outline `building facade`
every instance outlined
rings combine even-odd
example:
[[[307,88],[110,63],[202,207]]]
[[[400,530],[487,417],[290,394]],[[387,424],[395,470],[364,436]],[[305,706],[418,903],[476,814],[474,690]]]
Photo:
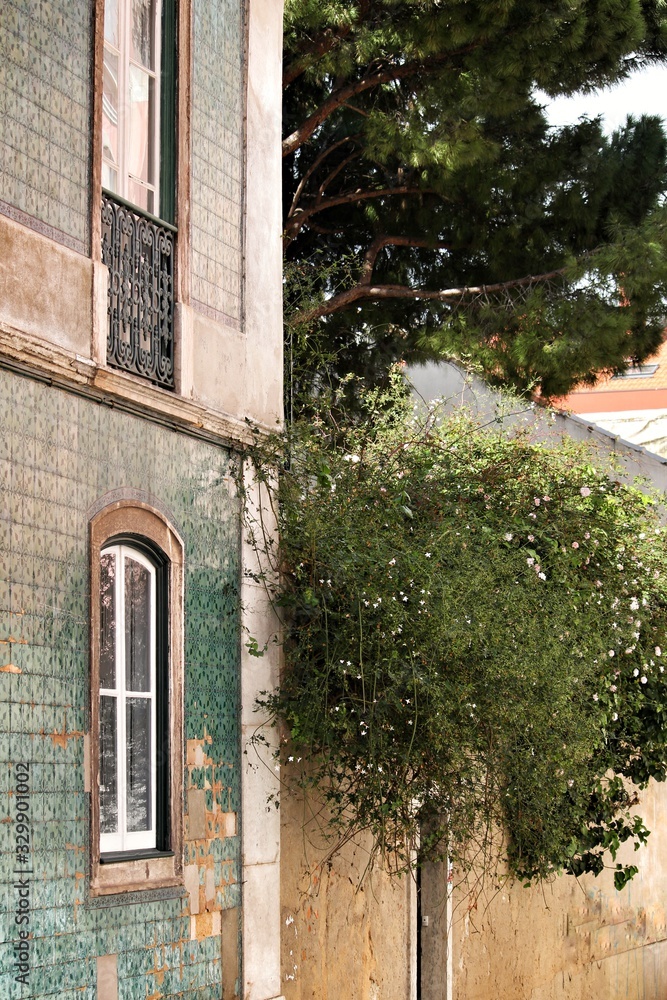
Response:
[[[282,413],[280,155],[282,6],[279,0],[7,0],[0,7],[0,746],[2,756],[0,996],[8,998],[56,996],[65,1000],[180,997],[266,1000],[280,996],[279,827],[265,807],[275,772],[242,750],[261,721],[254,711],[255,693],[276,683],[277,657],[249,658],[241,640],[244,615],[255,635],[269,627],[263,593],[252,577],[253,553],[243,537],[237,491],[240,452],[253,433],[277,429]]]
[[[575,413],[624,440],[641,446],[663,458],[667,457],[667,342],[663,342],[658,352],[641,365],[630,365],[622,375],[603,377],[594,387],[580,387],[558,402],[558,408]]]

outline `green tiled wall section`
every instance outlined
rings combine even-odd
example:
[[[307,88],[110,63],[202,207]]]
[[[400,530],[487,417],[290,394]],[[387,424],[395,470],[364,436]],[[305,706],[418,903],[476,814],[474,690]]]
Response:
[[[0,369],[0,820],[2,891],[0,925],[0,995],[3,999],[56,996],[62,1000],[96,1000],[96,956],[117,954],[119,1000],[168,997],[196,1000],[221,997],[222,967],[220,917],[238,919],[240,899],[238,815],[240,806],[239,709],[239,518],[230,487],[230,455],[225,449]],[[202,889],[198,915],[190,915],[191,890],[163,890],[101,900],[88,897],[89,807],[84,787],[84,733],[88,727],[89,672],[87,529],[90,507],[112,490],[147,491],[169,510],[185,544],[185,720],[184,803],[189,789],[205,789],[207,818],[222,817],[224,829],[199,840],[188,839],[188,820],[185,816],[185,865],[196,865]],[[16,929],[14,789],[18,762],[29,762],[32,827],[29,930],[33,935],[27,986],[14,981]]]
[[[192,96],[192,298],[195,305],[209,314],[239,322],[241,314],[242,239],[243,103],[243,4],[238,0],[193,0],[194,31]]]
[[[3,0],[0,4],[0,211],[28,224],[74,249],[84,252],[88,242],[88,183],[90,152],[91,27],[93,4],[86,0]]]

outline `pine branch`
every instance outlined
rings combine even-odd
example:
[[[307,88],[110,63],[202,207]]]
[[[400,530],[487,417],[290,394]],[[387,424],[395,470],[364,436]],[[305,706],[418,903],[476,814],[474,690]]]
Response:
[[[309,140],[318,127],[333,113],[352,98],[364,92],[387,83],[407,78],[429,70],[471,50],[475,46],[469,46],[454,52],[448,52],[425,59],[412,61],[397,65],[393,65],[381,71],[365,75],[359,80],[335,91],[290,135],[282,141],[283,158],[293,153]]]
[[[303,227],[313,215],[341,205],[357,203],[368,200],[399,195],[419,196],[425,194],[437,194],[436,190],[405,185],[364,191],[347,192],[338,196],[325,199],[318,199],[311,207],[290,211],[286,228],[287,246],[293,241]]]
[[[302,313],[297,313],[294,318],[295,322],[305,323],[335,313],[360,300],[383,300],[396,299],[441,302],[445,303],[480,296],[494,295],[515,289],[548,282],[567,273],[567,267],[536,275],[530,275],[508,281],[476,286],[465,286],[436,290],[414,289],[407,286],[394,284],[374,285],[368,280],[364,280],[370,260],[366,260],[362,269],[362,279],[353,287],[337,294],[317,306]],[[428,245],[425,240],[421,243],[414,241],[401,245]]]

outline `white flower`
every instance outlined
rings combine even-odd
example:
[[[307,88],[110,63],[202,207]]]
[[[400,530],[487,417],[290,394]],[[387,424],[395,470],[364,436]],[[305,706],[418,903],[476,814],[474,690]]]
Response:
[[[504,536],[504,539],[509,542],[513,539],[513,534],[510,532],[506,532]]]
[[[396,560],[397,559],[393,558],[389,561],[389,565],[392,566],[393,566],[396,564]]]
[[[640,679],[640,680],[642,684],[646,684],[647,683],[647,679],[646,675],[642,675]]]
[[[596,703],[599,699],[599,697],[597,693],[596,693],[594,694],[593,695],[593,699]]]
[[[613,650],[609,650],[608,652],[608,656],[611,658],[613,658],[615,654],[615,651]]]
[[[541,502],[540,498],[536,497],[534,499],[534,504],[535,506],[539,506]]]
[[[661,656],[661,647],[657,646],[655,648],[655,655],[657,656]]]
[[[579,543],[576,541],[575,540],[572,544],[572,548],[574,549],[578,549],[579,547]]]
[[[431,552],[426,552],[425,555],[426,558],[431,558]]]
[[[569,788],[573,787],[574,783],[574,781],[573,779],[569,779],[567,783]]]
[[[634,611],[639,609],[639,603],[636,597],[633,597],[630,602],[630,609]]]
[[[527,536],[527,540],[530,542],[534,542],[534,537],[531,533]]]
[[[584,486],[580,488],[580,494],[584,497],[588,497],[591,493],[590,487]]]
[[[546,580],[546,576],[544,572],[540,572],[538,575],[539,578],[543,580]]]
[[[528,557],[526,560],[528,566],[533,566],[535,562],[535,559],[532,557]]]
[[[618,713],[614,712],[612,716],[612,721],[617,721],[618,719]]]
[[[351,461],[354,465],[360,461],[360,457],[355,454],[348,454],[342,457],[346,461]]]
[[[633,676],[635,677],[639,676],[639,672],[638,668],[635,668],[633,671]]]

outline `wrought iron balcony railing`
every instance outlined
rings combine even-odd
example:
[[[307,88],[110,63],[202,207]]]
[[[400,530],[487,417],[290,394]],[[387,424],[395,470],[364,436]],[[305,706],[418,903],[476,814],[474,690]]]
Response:
[[[102,260],[109,270],[107,364],[146,378],[161,387],[172,389],[174,385],[174,279],[175,229],[133,207],[116,197],[104,192],[102,196]]]

